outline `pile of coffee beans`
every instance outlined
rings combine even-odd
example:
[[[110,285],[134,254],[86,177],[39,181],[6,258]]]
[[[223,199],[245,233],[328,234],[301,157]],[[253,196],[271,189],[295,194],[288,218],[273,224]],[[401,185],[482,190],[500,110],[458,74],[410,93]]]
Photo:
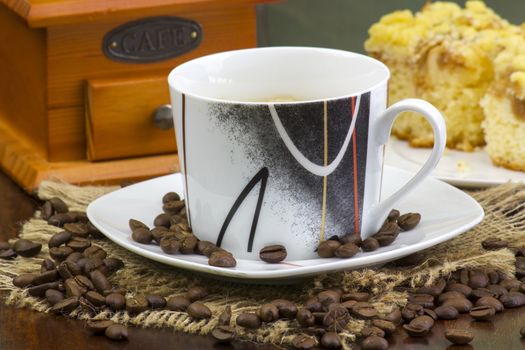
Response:
[[[375,308],[368,292],[346,292],[340,288],[324,289],[303,303],[282,299],[273,300],[259,306],[254,312],[242,312],[233,318],[231,307],[227,305],[218,316],[217,325],[210,334],[219,343],[230,343],[236,339],[238,327],[254,331],[265,325],[280,320],[288,320],[299,332],[292,341],[292,346],[297,349],[329,348],[336,349],[342,346],[338,333],[345,329],[352,319],[362,319],[366,324],[359,339],[362,350],[389,348],[388,338],[400,327],[411,337],[427,337],[437,320],[456,320],[460,314],[468,314],[475,322],[486,322],[505,309],[525,306],[525,248],[516,249],[516,273],[512,278],[498,271],[478,269],[461,269],[427,287],[412,289],[401,289],[408,293],[408,303],[402,308],[394,307],[389,314],[382,314]],[[139,294],[131,296],[123,289],[111,282],[113,274],[124,266],[121,260],[109,256],[103,248],[95,244],[102,235],[88,220],[84,212],[71,212],[60,198],[52,198],[42,206],[42,217],[50,224],[64,229],[48,240],[49,258],[44,258],[39,271],[18,275],[12,280],[15,286],[26,289],[29,295],[46,300],[55,314],[67,314],[79,308],[93,315],[102,310],[117,312],[125,309],[132,316],[151,309],[163,309],[187,313],[193,320],[206,320],[212,317],[212,311],[204,302],[209,292],[201,286],[190,287],[185,294],[165,298],[161,295]],[[188,226],[184,203],[176,193],[170,192],[163,197],[163,213],[156,216],[153,230],[133,218],[129,223],[133,240],[145,244],[158,244],[166,254],[186,254],[195,253],[207,256],[211,265],[226,267],[235,266],[235,260],[231,254],[213,244],[195,237]],[[361,242],[354,234],[331,238],[319,245],[318,254],[322,257],[350,258],[360,250],[370,251],[393,242],[399,233],[414,228],[420,221],[420,215],[411,213],[403,215],[393,209],[381,230],[371,238]],[[20,238],[13,245],[0,241],[0,258],[33,257],[40,253],[42,245]],[[108,320],[89,320],[86,327],[95,335],[100,334],[112,340],[128,340],[128,328]],[[280,244],[263,248],[259,253],[261,260],[270,263],[279,263],[287,257],[286,248]],[[462,345],[471,342],[474,336],[470,330],[449,328],[443,336],[454,344]],[[425,259],[425,254],[420,252],[393,262],[393,266],[406,266],[418,264]],[[490,250],[508,248],[509,243],[496,237],[482,241],[482,248]],[[520,336],[525,336],[525,326],[520,331]]]
[[[380,247],[390,245],[397,237],[401,231],[408,231],[414,228],[419,224],[422,216],[418,213],[409,213],[401,215],[397,209],[392,209],[383,225],[375,235],[364,240],[354,233],[350,233],[342,236],[335,236],[331,237],[327,240],[320,243],[317,249],[318,256],[324,258],[338,257],[339,258],[350,258],[357,254],[361,249],[364,252],[372,252]]]
[[[185,205],[185,201],[175,192],[168,192],[162,197],[163,207],[163,212],[155,217],[154,222],[154,228],[149,228],[146,224],[134,219],[129,219],[129,226],[131,230],[131,236],[134,241],[143,244],[158,244],[163,252],[170,255],[179,254],[199,254],[208,257],[208,265],[219,267],[236,267],[236,261],[232,254],[224,249],[216,246],[213,242],[199,240],[193,233],[188,223]]]
[[[21,274],[13,278],[13,285],[27,290],[28,294],[34,297],[45,299],[50,306],[53,313],[66,315],[79,308],[93,316],[103,309],[115,312],[126,310],[129,314],[134,315],[150,309],[165,309],[186,312],[194,319],[205,319],[211,317],[211,310],[200,301],[208,295],[207,290],[201,287],[190,288],[184,296],[173,297],[166,300],[163,296],[147,294],[143,295],[127,296],[127,291],[110,282],[109,277],[125,266],[119,258],[109,257],[105,249],[93,243],[104,236],[89,222],[85,213],[69,211],[68,206],[58,198],[53,198],[43,204],[40,216],[50,224],[64,229],[54,235],[48,240],[49,258],[43,259],[39,272]],[[128,327],[106,320],[89,320],[86,327],[94,334],[102,334],[112,340],[128,340]],[[19,238],[12,246],[7,242],[0,242],[0,252],[5,254],[4,258],[12,259],[18,255],[24,257],[32,257],[38,255],[43,245]],[[129,225],[135,229],[145,227],[140,223],[132,220]]]

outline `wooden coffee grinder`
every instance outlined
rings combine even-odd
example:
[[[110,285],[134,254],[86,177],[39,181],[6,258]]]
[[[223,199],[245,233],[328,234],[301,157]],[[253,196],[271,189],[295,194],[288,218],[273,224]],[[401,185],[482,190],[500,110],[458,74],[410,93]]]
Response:
[[[54,177],[74,183],[106,183],[145,178],[177,171],[178,161],[170,111],[167,75],[172,68],[192,58],[217,52],[256,46],[256,4],[266,0],[0,0],[0,167],[27,190],[33,189],[44,179]]]

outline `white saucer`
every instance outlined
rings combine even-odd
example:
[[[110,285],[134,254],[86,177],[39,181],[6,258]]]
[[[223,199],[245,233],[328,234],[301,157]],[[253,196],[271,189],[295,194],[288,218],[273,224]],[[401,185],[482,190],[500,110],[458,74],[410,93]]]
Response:
[[[313,275],[340,270],[354,269],[388,262],[432,246],[452,238],[473,227],[482,220],[484,213],[480,205],[468,195],[452,186],[434,179],[427,179],[410,195],[395,207],[402,212],[418,212],[422,214],[422,222],[413,230],[401,233],[392,245],[367,253],[359,253],[351,259],[316,259],[284,262],[279,264],[269,264],[259,261],[238,259],[236,268],[220,268],[207,265],[207,257],[196,255],[165,255],[158,246],[138,244],[131,239],[128,224],[130,218],[138,219],[151,226],[154,218],[162,211],[161,197],[168,191],[183,192],[180,173],[157,178],[132,185],[107,194],[93,201],[87,209],[87,214],[92,223],[110,239],[120,246],[142,256],[176,267],[221,278],[240,280],[244,282],[285,282]],[[398,189],[414,175],[410,173],[389,167],[385,167],[383,190],[383,195],[388,195]]]
[[[501,167],[494,166],[486,152],[482,149],[472,152],[465,152],[446,149],[438,165],[434,171],[433,176],[454,185],[462,187],[485,187],[497,185],[509,182],[525,182],[525,172],[514,171]],[[385,164],[395,167],[415,172],[419,170],[430,154],[430,148],[418,148],[410,147],[408,142],[392,137],[387,144],[385,159]]]

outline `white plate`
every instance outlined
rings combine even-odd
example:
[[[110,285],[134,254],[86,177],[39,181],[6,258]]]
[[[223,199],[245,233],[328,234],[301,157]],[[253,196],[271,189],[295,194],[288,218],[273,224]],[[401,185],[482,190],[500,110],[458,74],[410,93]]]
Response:
[[[525,173],[511,170],[493,165],[487,153],[481,149],[474,152],[465,152],[446,149],[438,165],[434,171],[433,176],[454,185],[464,187],[485,187],[497,185],[509,182],[525,182]],[[385,164],[417,173],[430,154],[430,148],[418,148],[410,147],[408,142],[392,137],[387,144],[385,159]]]
[[[286,282],[317,274],[346,269],[354,269],[388,262],[432,246],[452,238],[474,226],[481,221],[484,215],[483,210],[477,202],[463,192],[443,182],[433,179],[427,179],[410,195],[396,206],[402,212],[416,211],[422,213],[422,221],[415,229],[400,234],[393,244],[368,253],[360,253],[349,259],[316,259],[284,262],[279,264],[269,264],[259,261],[238,259],[236,268],[220,268],[207,265],[207,257],[196,255],[165,255],[157,245],[144,245],[135,242],[131,239],[127,221],[131,218],[140,220],[151,226],[155,216],[162,211],[161,197],[168,191],[183,192],[180,173],[157,178],[120,189],[105,195],[92,202],[87,209],[87,214],[92,223],[110,239],[120,246],[144,257],[177,267],[222,278],[241,280],[245,282]],[[385,167],[383,196],[392,193],[413,176],[413,174],[389,167]]]

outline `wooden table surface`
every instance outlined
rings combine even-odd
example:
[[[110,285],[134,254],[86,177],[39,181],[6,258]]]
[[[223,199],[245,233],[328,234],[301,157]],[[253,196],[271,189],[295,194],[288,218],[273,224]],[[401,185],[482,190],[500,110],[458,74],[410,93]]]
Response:
[[[149,329],[131,328],[128,342],[114,342],[99,336],[91,336],[84,326],[82,322],[53,315],[44,314],[24,309],[18,309],[0,304],[0,349],[13,350],[37,349],[41,350],[62,348],[79,350],[84,349],[152,349],[158,350],[167,349],[173,350],[200,349],[234,349],[238,350],[259,349],[278,349],[270,345],[257,345],[246,342],[238,342],[227,346],[215,344],[210,336],[199,336],[185,334],[168,329]],[[525,348],[525,340],[520,339],[519,330],[525,323],[525,307],[499,313],[492,322],[474,322],[466,315],[455,321],[438,321],[428,338],[409,338],[404,331],[399,329],[391,336],[387,338],[393,349],[415,350],[420,349],[445,349],[508,350]],[[5,175],[0,172],[0,240],[4,240],[15,236],[20,222],[30,217],[38,204],[36,200],[25,193]],[[443,337],[444,329],[452,327],[466,327],[474,331],[475,339],[470,346],[453,346]]]

